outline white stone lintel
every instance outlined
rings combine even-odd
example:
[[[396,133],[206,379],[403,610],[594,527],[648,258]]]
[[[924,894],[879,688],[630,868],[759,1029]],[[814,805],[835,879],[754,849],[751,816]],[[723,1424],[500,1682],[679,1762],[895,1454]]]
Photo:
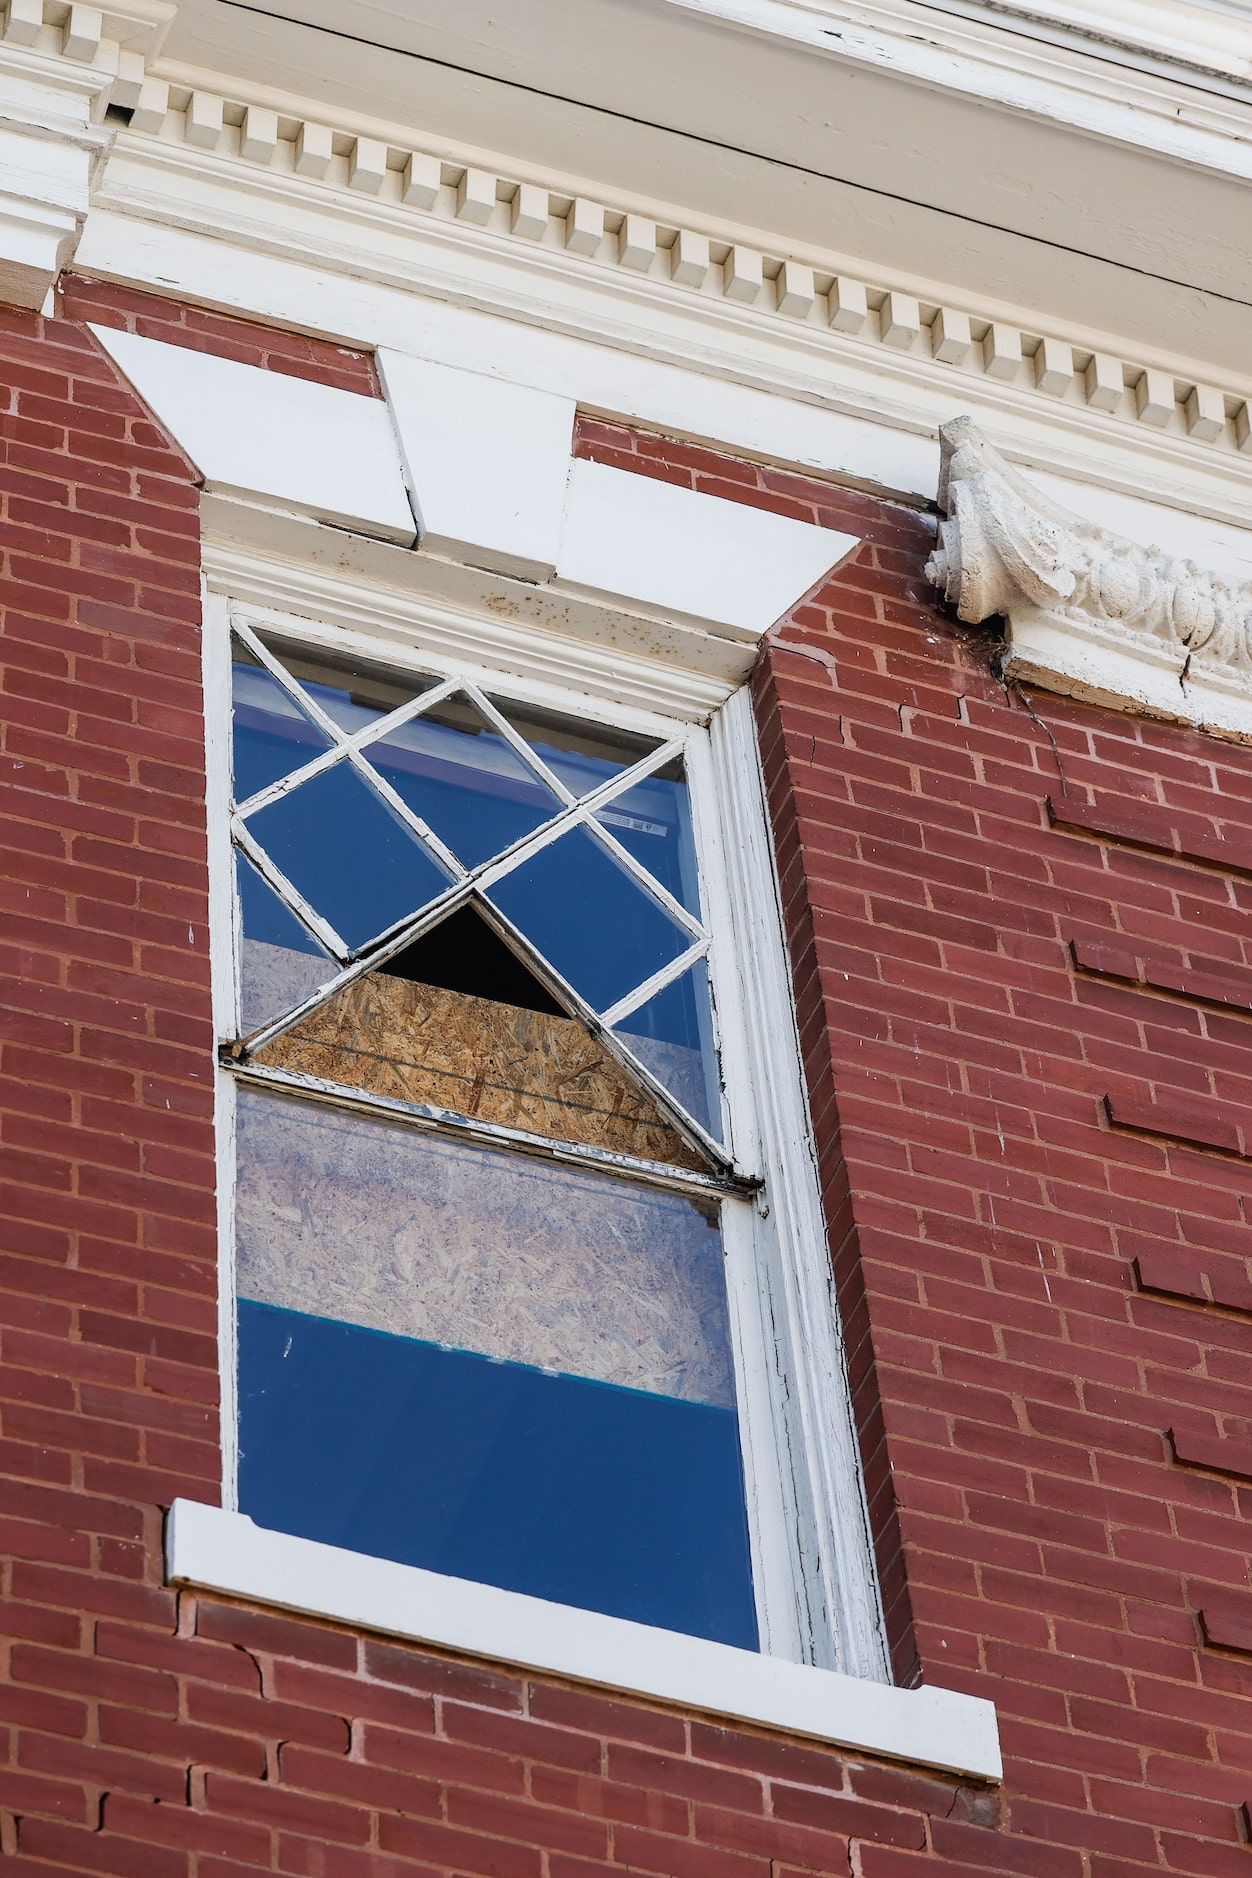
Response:
[[[386,399],[350,392],[110,328],[92,327],[96,338],[203,475],[206,492],[264,512],[261,530],[278,531],[277,510],[411,548],[418,538],[423,558],[523,582],[571,618],[599,610],[620,636],[624,617],[641,627],[648,643],[681,643],[696,662],[723,675],[729,646],[740,674],[749,668],[763,634],[859,544],[857,536],[572,455],[575,401],[550,391],[388,350],[377,354]]]

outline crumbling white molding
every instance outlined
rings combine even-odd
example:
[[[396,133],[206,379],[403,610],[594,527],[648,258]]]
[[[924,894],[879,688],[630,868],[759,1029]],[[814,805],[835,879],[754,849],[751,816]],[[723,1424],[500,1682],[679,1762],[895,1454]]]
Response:
[[[926,572],[965,622],[978,623],[998,614],[1008,623],[1004,671],[1061,693],[1170,718],[1252,741],[1252,584],[1238,586],[1185,560],[1126,540],[1050,503],[1005,461],[967,416],[941,428],[940,539]]]
[[[38,309],[75,249],[86,217],[91,182],[108,138],[92,117],[102,87],[90,74],[14,52],[6,45],[0,46],[0,303]]]
[[[175,9],[169,0],[134,0],[120,7],[69,4],[67,0],[10,0],[0,19],[0,303],[38,309],[75,252],[86,218],[92,188],[113,137],[103,121],[108,104],[137,104],[145,75],[144,55],[155,49]]]

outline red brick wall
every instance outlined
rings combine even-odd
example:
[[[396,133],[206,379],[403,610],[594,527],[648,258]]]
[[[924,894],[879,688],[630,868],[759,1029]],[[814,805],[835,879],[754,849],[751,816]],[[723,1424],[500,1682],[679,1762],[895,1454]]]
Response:
[[[372,355],[306,336],[107,283],[71,276],[64,278],[59,291],[61,308],[68,320],[110,327],[361,394],[377,397],[381,395]]]
[[[368,360],[75,283],[57,320],[3,313],[3,536],[4,1028],[0,1056],[3,1240],[0,1246],[0,1855],[13,1873],[202,1878],[275,1871],[317,1878],[581,1878],[626,1871],[668,1878],[901,1878],[920,1869],[1111,1878],[1160,1869],[1220,1878],[1246,1863],[1238,1812],[1251,1745],[1238,1694],[1246,1668],[1237,1474],[1249,1447],[1239,1364],[1250,1292],[1243,1240],[1242,928],[1249,769],[1237,750],[1054,701],[1008,696],[990,675],[991,638],[954,632],[919,583],[926,523],[813,483],[588,425],[579,448],[845,526],[871,542],[781,633],[760,678],[761,709],[810,1076],[872,1493],[901,1662],[1000,1702],[1010,1766],[1000,1793],[206,1598],[167,1593],[161,1581],[161,1507],[217,1492],[215,1277],[195,512],[192,478],[80,327],[82,318],[135,320],[370,388]]]
[[[985,1836],[950,1821],[934,1827],[935,1846],[960,1862],[1062,1874],[1244,1870],[1252,1764],[1252,1620],[1246,1519],[1252,1508],[1252,1240],[1247,1219],[1252,1107],[1252,757],[1238,745],[998,683],[990,640],[939,616],[918,577],[927,541],[919,520],[882,518],[851,564],[775,635],[757,690],[805,1048],[872,1491],[892,1480],[915,1645],[926,1677],[995,1696],[1008,1766],[1004,1807],[1013,1849],[988,1853]]]

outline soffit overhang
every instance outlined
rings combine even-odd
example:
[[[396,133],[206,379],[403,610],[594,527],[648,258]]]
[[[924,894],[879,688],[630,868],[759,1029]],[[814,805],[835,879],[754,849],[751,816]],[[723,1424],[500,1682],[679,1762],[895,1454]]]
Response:
[[[527,0],[496,10],[480,0],[449,8],[433,0],[360,0],[349,20],[328,0],[182,0],[158,69],[176,78],[217,71],[223,85],[300,96],[347,117],[397,123],[655,203],[681,202],[688,214],[770,233],[777,240],[856,252],[867,265],[924,274],[939,285],[977,279],[987,296],[1197,358],[1232,361],[1245,346],[1249,272],[1245,248],[1228,237],[1241,218],[1251,166],[1252,79],[1238,48],[1240,20],[1225,10],[1157,0],[1137,27],[1112,6],[1032,9],[924,5],[920,0],[841,0],[840,7],[761,0],[583,0],[579,6]],[[1178,54],[1190,37],[1194,63]]]

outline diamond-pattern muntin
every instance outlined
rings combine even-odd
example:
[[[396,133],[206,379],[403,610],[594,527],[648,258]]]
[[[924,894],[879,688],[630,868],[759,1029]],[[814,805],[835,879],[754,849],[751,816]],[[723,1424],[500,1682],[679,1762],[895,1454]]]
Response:
[[[573,990],[573,1003],[601,1011],[626,1005],[646,1007],[655,1001],[657,972],[684,979],[690,966],[678,967],[693,945],[707,945],[707,934],[692,910],[689,890],[676,897],[598,816],[620,797],[628,797],[655,772],[680,760],[680,743],[659,744],[576,796],[572,766],[558,774],[531,746],[497,703],[465,678],[431,682],[404,704],[348,729],[349,713],[340,707],[333,717],[284,665],[278,653],[245,629],[238,634],[248,653],[283,685],[302,721],[312,720],[330,745],[239,805],[237,815],[259,847],[268,809],[285,802],[296,811],[301,789],[346,763],[434,864],[426,876],[434,890],[377,932],[344,934],[345,958],[365,956],[384,939],[393,936],[471,883],[489,899],[511,901],[510,877],[560,878],[560,854],[604,859],[617,883],[617,906],[580,906],[573,876],[570,892],[571,919],[584,927],[583,953],[589,969],[578,969],[579,943],[538,946],[526,930],[527,924],[550,925],[550,912],[514,922],[521,937],[557,978]],[[660,951],[642,949],[636,977],[620,964],[609,997],[604,972],[594,969],[596,912],[610,919],[601,944],[620,946],[620,928],[636,920],[641,929],[672,928],[676,937]],[[497,821],[487,851],[474,852],[463,827],[453,828],[437,801],[441,780],[450,799],[475,795],[474,778],[479,792],[496,793],[483,818]],[[277,872],[288,884],[282,895],[296,916],[325,915],[315,890],[305,899],[290,864]],[[467,723],[488,764],[464,762],[462,783],[455,782],[457,740]],[[630,1048],[629,1017],[614,1024],[622,1043]],[[553,950],[563,954],[564,972],[551,959]],[[326,791],[322,785],[310,791],[310,801]]]

